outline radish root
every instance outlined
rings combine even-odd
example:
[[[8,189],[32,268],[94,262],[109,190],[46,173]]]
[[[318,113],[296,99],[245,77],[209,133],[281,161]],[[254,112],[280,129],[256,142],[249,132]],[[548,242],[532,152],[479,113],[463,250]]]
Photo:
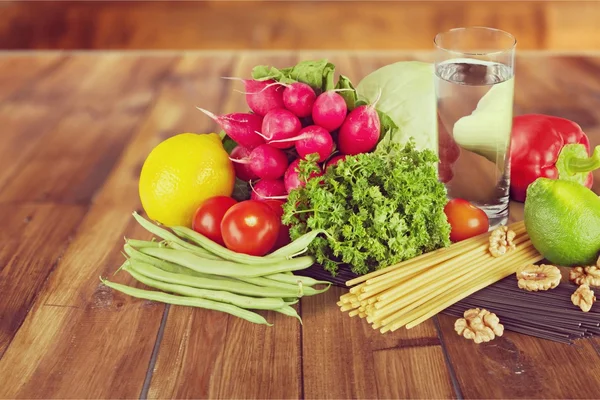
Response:
[[[248,181],[249,185],[253,193],[254,193],[259,197],[262,199],[267,200],[287,200],[287,197],[289,196],[264,196],[259,193],[255,190],[253,185],[251,181]]]
[[[268,137],[261,133],[262,132],[255,131],[256,135],[257,134],[268,142],[272,139]]]
[[[216,115],[209,111],[205,109],[198,107],[196,107],[197,109],[201,111],[215,121],[219,120],[218,119],[218,117]]]

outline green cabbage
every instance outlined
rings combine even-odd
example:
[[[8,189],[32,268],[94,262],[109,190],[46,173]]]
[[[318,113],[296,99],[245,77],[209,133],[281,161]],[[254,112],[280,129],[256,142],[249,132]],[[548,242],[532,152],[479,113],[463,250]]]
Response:
[[[381,96],[377,102],[376,107],[379,111],[386,113],[399,129],[387,131],[378,145],[378,149],[385,147],[388,143],[393,142],[404,144],[413,136],[417,149],[421,150],[428,149],[437,154],[437,118],[436,99],[434,83],[434,69],[433,64],[415,61],[404,61],[387,65],[371,73],[361,80],[356,89],[359,99],[372,103],[376,101],[381,91]]]

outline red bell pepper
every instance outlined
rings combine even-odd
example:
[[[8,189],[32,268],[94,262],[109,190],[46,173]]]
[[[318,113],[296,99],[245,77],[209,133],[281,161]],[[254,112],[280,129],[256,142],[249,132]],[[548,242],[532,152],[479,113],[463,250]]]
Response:
[[[521,202],[525,201],[527,187],[539,177],[575,181],[591,189],[593,182],[592,171],[600,167],[600,146],[597,146],[591,156],[589,140],[578,124],[570,120],[553,116],[537,114],[528,114],[515,117],[513,121],[510,155],[511,159],[510,188],[510,195],[512,199]]]

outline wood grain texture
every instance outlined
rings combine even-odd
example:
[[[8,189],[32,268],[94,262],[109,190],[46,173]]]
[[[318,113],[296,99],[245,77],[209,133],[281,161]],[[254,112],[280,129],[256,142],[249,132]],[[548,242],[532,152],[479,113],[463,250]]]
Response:
[[[188,2],[150,1],[56,2],[12,2],[4,6],[0,20],[0,48],[19,49],[405,49],[430,49],[435,33],[460,26],[491,26],[509,31],[518,38],[520,49],[545,49],[578,50],[600,48],[597,32],[597,21],[600,16],[600,3],[593,1],[548,2],[542,1],[374,1],[365,2],[347,1],[232,1],[215,0]]]
[[[377,372],[377,392],[378,398],[422,398],[427,399],[456,398],[449,374],[445,364],[444,356],[440,346],[429,346],[427,347],[412,347],[378,351],[373,353],[374,366]]]
[[[124,236],[147,238],[147,233],[137,225],[129,213],[138,206],[138,195],[122,199],[118,206],[94,205],[88,212],[77,232],[77,236],[54,271],[39,291],[35,304],[0,360],[0,375],[4,384],[0,386],[0,398],[137,397],[140,393],[164,309],[164,305],[138,300],[110,290],[100,283],[98,277],[111,275],[123,261],[120,251]],[[67,110],[75,105],[84,106],[98,100],[96,94],[113,90],[114,96],[101,99],[106,115],[114,119],[113,132],[101,131],[109,126],[90,120],[88,114],[75,112],[67,119],[63,130],[53,131],[37,149],[36,155],[46,162],[37,170],[43,174],[42,166],[49,170],[60,158],[78,160],[68,168],[55,171],[55,182],[67,181],[59,195],[47,199],[56,203],[73,201],[69,194],[94,193],[102,184],[104,179],[92,180],[93,174],[103,170],[94,160],[93,153],[101,148],[100,157],[110,154],[106,146],[114,146],[116,151],[120,151],[135,124],[141,120],[146,107],[136,107],[137,118],[132,108],[125,111],[129,118],[126,124],[118,123],[125,116],[108,110],[110,104],[117,105],[121,87],[107,90],[111,75],[108,70],[96,76],[93,68],[74,71],[67,62],[63,67],[73,72],[64,86],[84,75],[79,82],[88,92],[76,91],[73,97],[65,96],[60,106]],[[18,203],[40,199],[28,196],[28,191],[33,193],[42,182],[34,180],[32,189],[18,181],[33,177],[26,167],[6,183],[9,189],[2,192],[5,201],[14,200]],[[46,240],[52,228],[59,229],[53,240],[60,240],[60,227],[78,216],[72,210],[68,216],[58,215],[63,221],[39,230]],[[148,78],[144,84],[141,73],[139,79],[131,78],[145,89],[147,106],[159,82]],[[121,67],[114,77],[135,72],[133,68],[139,60],[135,58],[119,63]],[[78,139],[82,123],[106,127],[92,131],[87,140]],[[55,85],[43,85],[31,89],[32,97],[56,90]],[[88,186],[75,184],[71,179],[82,172],[91,174],[86,177]],[[153,68],[165,71],[172,58],[168,56],[158,61]],[[35,274],[35,264],[24,259],[28,274]],[[107,197],[119,195],[110,187],[104,187],[103,192]],[[131,284],[132,280],[121,274],[114,279]],[[29,250],[37,256],[39,252],[34,239]],[[19,102],[27,103],[27,96],[21,91]],[[137,178],[128,176],[130,184],[137,186]],[[108,61],[97,60],[101,71]],[[36,287],[34,278],[23,282]],[[38,223],[52,224],[53,220],[48,218]],[[131,86],[128,95],[139,95]],[[120,175],[128,171],[114,170],[113,175]],[[10,193],[21,194],[12,200]],[[85,156],[91,165],[85,168]],[[50,241],[46,251],[53,249]],[[86,65],[75,60],[74,65]],[[92,201],[89,195],[84,202]],[[110,170],[112,164],[103,167]],[[61,76],[60,68],[55,72]]]
[[[147,398],[496,398],[596,398],[600,384],[600,341],[595,339],[568,346],[508,332],[494,342],[478,345],[457,336],[453,329],[454,318],[440,315],[438,332],[433,319],[413,329],[382,335],[362,320],[342,314],[335,303],[345,289],[333,288],[325,294],[302,299],[299,309],[304,325],[284,315],[262,312],[274,327],[257,326],[218,312],[174,306],[167,309],[164,305],[132,298],[103,287],[98,278],[105,275],[118,282],[138,286],[126,273],[112,274],[124,259],[120,253],[124,236],[146,239],[150,236],[131,219],[132,210],[141,210],[137,183],[143,160],[157,143],[178,133],[216,131],[216,125],[194,107],[200,106],[219,113],[246,110],[239,82],[221,80],[222,75],[248,77],[252,66],[265,63],[283,67],[305,58],[328,58],[354,82],[381,65],[408,59],[429,59],[424,53],[348,54],[306,51],[297,53],[220,52],[173,55],[105,54],[57,54],[1,56],[0,72],[9,74],[15,68],[15,83],[8,79],[0,89],[0,288],[0,398],[139,398],[147,375],[150,379]],[[577,120],[588,134],[593,145],[600,145],[600,57],[518,56],[515,113],[545,112]],[[511,220],[522,219],[522,204],[512,203]],[[597,171],[595,190],[600,193],[600,177]],[[156,344],[156,364],[150,359]],[[457,391],[451,383],[456,375]]]
[[[3,227],[0,231],[0,292],[2,294],[2,306],[0,310],[0,358],[24,320],[36,297],[67,246],[76,228],[87,210],[82,206],[42,204],[39,205],[3,205],[0,209],[0,218]]]
[[[506,331],[503,336],[491,342],[478,345],[457,335],[453,329],[455,318],[443,315],[439,317],[446,346],[463,394],[465,398],[596,398],[600,385],[597,378],[600,371],[600,357],[588,339],[571,346],[544,340],[537,340],[531,337]]]

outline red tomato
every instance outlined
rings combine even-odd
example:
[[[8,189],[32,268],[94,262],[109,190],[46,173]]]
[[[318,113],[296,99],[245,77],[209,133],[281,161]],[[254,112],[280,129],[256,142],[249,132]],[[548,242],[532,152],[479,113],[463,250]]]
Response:
[[[290,234],[289,236],[290,227],[281,223],[278,238],[275,244],[269,253],[274,251],[290,243],[291,241]],[[276,214],[281,221],[284,212],[283,209],[284,201],[270,199],[263,202],[271,207],[271,208]]]
[[[192,227],[195,231],[224,246],[225,244],[222,237],[220,225],[223,218],[228,209],[237,203],[236,199],[226,196],[215,196],[204,201],[196,211],[192,221]]]
[[[262,201],[248,200],[239,203],[230,208],[226,213],[221,223],[221,230],[226,247],[233,251],[256,256],[262,256],[268,253],[272,249],[276,242],[279,234],[281,221],[271,207]]]
[[[463,199],[453,199],[446,204],[444,211],[451,226],[450,241],[457,242],[488,232],[489,228],[489,221],[485,212]]]

